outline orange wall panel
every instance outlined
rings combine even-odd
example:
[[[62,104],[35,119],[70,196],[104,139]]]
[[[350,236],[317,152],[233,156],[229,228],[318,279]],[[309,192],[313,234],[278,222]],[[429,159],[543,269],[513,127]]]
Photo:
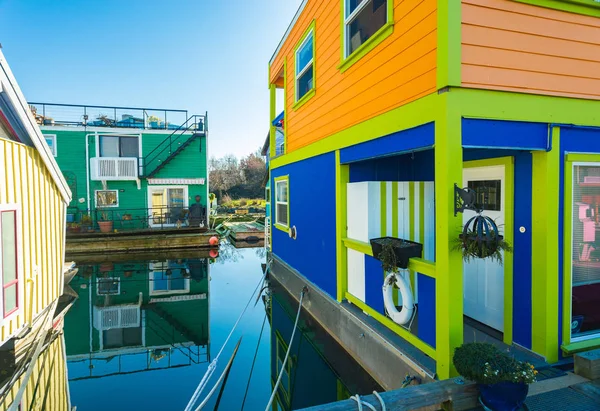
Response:
[[[592,17],[529,5],[508,0],[462,0],[462,58],[461,80],[464,87],[478,88],[591,99],[600,99],[600,19]]]
[[[287,152],[303,147],[431,93],[436,91],[437,7],[437,0],[389,0],[394,2],[394,32],[342,74],[338,67],[341,62],[341,0],[309,0],[271,66],[272,82],[283,66],[284,60],[287,56],[287,98],[285,102],[287,142]],[[307,103],[295,110],[291,108],[295,102],[294,49],[303,33],[315,19],[315,41],[316,94]]]

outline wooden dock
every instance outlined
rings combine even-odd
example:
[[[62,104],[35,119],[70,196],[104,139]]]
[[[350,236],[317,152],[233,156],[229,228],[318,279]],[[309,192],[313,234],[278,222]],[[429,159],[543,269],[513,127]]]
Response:
[[[264,240],[265,238],[265,226],[255,221],[253,222],[228,222],[223,224],[227,230],[227,234],[230,239],[236,241],[243,241],[250,242]]]

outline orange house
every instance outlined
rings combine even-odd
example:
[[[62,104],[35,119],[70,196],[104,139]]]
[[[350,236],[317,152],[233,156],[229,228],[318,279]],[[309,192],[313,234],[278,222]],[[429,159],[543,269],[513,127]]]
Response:
[[[600,3],[593,0],[304,0],[269,62],[270,112],[270,154],[273,275],[295,295],[294,285],[308,284],[315,302],[307,308],[386,389],[399,387],[407,371],[426,379],[444,379],[456,374],[451,360],[456,346],[483,337],[543,367],[570,360],[572,353],[600,346],[600,222],[600,26]],[[423,248],[396,277],[384,272],[369,241],[386,237],[418,242]],[[464,238],[481,236],[477,229],[469,231],[468,220],[479,215],[495,221],[485,236],[493,247],[469,260]],[[344,327],[350,322],[362,322],[373,340],[367,348]],[[390,366],[403,363],[394,373],[377,360],[379,342],[390,347]],[[465,192],[473,195],[465,210],[460,210]],[[283,132],[283,143],[275,138],[278,130]],[[511,253],[498,244],[510,245]]]

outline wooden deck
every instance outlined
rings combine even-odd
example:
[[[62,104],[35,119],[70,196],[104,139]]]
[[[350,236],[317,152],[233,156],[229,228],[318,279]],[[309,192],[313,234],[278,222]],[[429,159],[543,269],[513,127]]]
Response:
[[[265,236],[265,229],[264,225],[257,222],[229,222],[224,224],[228,231],[228,237],[235,241],[250,241],[263,240],[264,242]]]

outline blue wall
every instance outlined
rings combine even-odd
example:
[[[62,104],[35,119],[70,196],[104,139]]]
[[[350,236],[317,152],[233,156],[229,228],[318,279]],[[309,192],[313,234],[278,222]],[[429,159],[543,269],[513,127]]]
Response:
[[[350,175],[350,182],[373,181],[434,181],[434,154],[433,150],[427,150],[418,152],[375,159],[352,163],[349,165]]]
[[[479,147],[484,146],[487,148],[507,148],[537,150],[547,150],[549,139],[549,131],[548,124],[544,123],[521,122],[478,119],[462,119],[462,143],[464,147]]]
[[[296,226],[297,232],[297,240],[290,239],[288,234],[274,227],[272,231],[272,252],[336,300],[337,291],[336,278],[336,223],[335,172],[335,155],[331,152],[272,170],[272,178],[289,175],[289,190],[290,226]],[[275,186],[272,180],[272,201],[275,202]]]

